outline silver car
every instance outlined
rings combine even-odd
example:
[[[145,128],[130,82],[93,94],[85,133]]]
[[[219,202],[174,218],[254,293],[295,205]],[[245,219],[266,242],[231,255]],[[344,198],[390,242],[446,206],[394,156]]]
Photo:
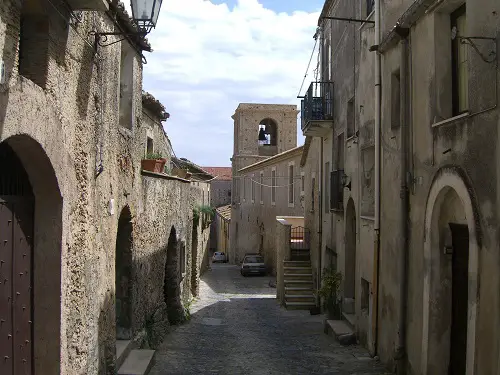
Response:
[[[267,273],[267,269],[262,256],[258,254],[246,254],[242,262],[240,272],[242,276],[247,276],[253,274],[265,275]]]
[[[214,252],[212,259],[212,263],[220,262],[225,263],[227,262],[227,258],[224,252]]]

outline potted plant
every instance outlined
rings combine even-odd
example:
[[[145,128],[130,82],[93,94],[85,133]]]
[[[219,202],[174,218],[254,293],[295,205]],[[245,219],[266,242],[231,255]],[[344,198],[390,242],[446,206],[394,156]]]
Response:
[[[339,271],[338,273],[333,267],[329,267],[324,269],[322,277],[322,283],[321,287],[316,293],[322,298],[324,302],[324,306],[327,311],[329,319],[340,319],[341,312],[338,297],[342,280],[342,275]]]
[[[151,153],[148,153],[145,158],[141,160],[141,166],[142,170],[144,170],[156,173],[163,173],[166,162],[166,159],[162,157],[161,153],[159,152],[155,152]]]

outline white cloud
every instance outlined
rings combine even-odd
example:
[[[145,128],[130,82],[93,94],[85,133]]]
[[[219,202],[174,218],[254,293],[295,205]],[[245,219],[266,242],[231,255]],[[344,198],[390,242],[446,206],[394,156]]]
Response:
[[[200,165],[230,165],[233,148],[233,123],[231,117],[239,102],[257,102],[283,104],[300,104],[296,98],[314,43],[313,36],[319,14],[297,11],[290,14],[274,12],[263,7],[258,0],[240,0],[232,10],[225,4],[217,5],[205,0],[164,0],[157,26],[148,37],[155,52],[146,55],[148,62],[144,70],[144,89],[150,92],[165,105],[171,116],[166,125],[166,129],[178,157],[186,157]],[[311,72],[306,82],[312,80]]]

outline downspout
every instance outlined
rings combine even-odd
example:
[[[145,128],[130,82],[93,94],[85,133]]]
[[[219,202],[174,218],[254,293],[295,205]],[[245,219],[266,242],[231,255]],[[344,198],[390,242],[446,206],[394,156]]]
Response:
[[[400,142],[400,153],[401,165],[400,182],[401,186],[400,195],[401,200],[400,215],[401,230],[400,239],[400,255],[398,261],[399,303],[398,332],[397,345],[394,359],[395,359],[397,374],[405,374],[406,318],[407,282],[407,266],[409,229],[408,225],[409,217],[408,164],[409,159],[408,150],[408,136],[409,132],[408,103],[408,41],[407,36],[401,38],[400,47],[401,58],[400,73],[400,121],[401,125]]]
[[[376,357],[378,350],[378,306],[379,296],[380,242],[380,202],[381,194],[380,190],[381,170],[381,77],[381,55],[377,50],[375,61],[375,153],[375,211],[374,234],[374,270],[373,274],[372,321],[372,354]],[[380,46],[380,0],[375,0],[374,8],[375,22],[375,46]]]
[[[323,180],[324,176],[323,167],[323,136],[320,139],[321,144],[320,147],[320,165],[319,172],[320,170],[318,202],[319,209],[318,207],[319,217],[319,238],[318,261],[318,272],[317,289],[319,290],[321,287],[322,265],[322,247],[323,217],[322,211],[323,209],[323,188],[324,184]],[[319,299],[319,303],[321,304],[321,299]]]

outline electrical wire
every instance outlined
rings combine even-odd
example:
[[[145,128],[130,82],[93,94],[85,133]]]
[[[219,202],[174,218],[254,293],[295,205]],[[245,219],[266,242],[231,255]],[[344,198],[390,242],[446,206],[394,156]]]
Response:
[[[306,79],[309,71],[311,62],[313,58],[316,48],[318,40],[317,37],[315,37],[315,42],[312,53],[311,54],[307,67],[303,80],[301,85],[297,96],[300,96],[300,92],[301,93]],[[316,34],[314,35],[316,36]]]

